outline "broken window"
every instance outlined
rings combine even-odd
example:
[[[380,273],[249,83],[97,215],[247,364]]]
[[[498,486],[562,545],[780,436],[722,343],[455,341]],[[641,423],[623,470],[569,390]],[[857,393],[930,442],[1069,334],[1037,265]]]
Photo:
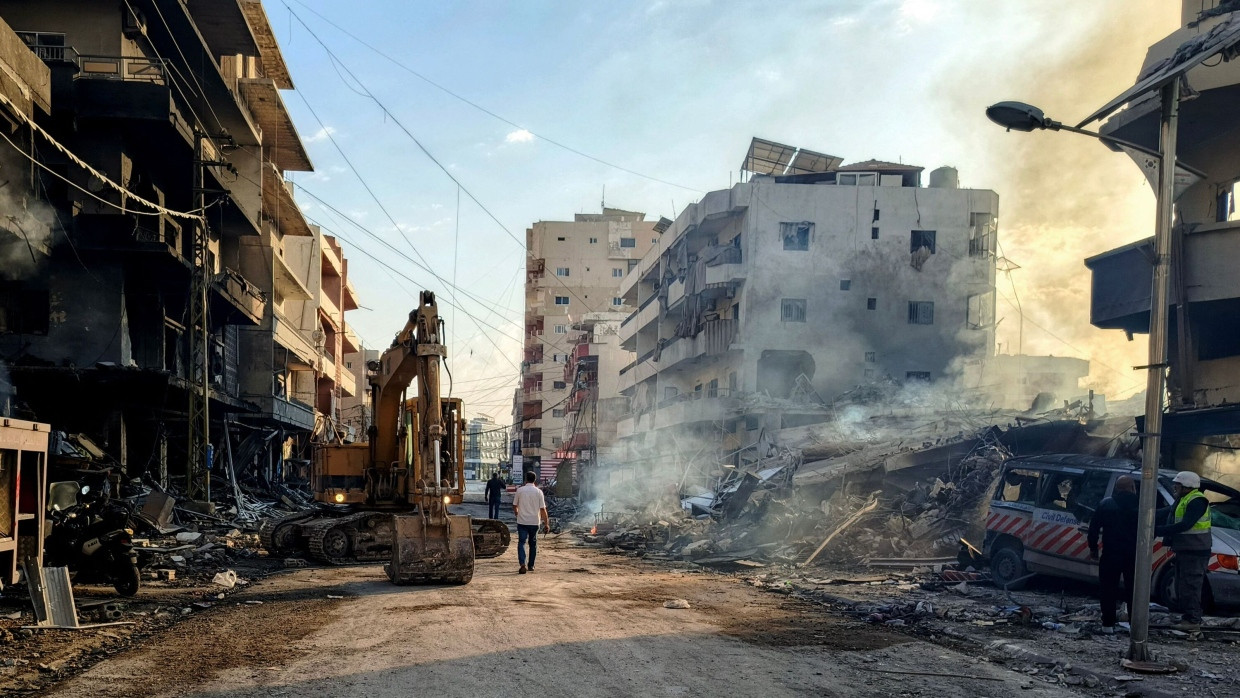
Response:
[[[851,280],[845,279],[840,281],[840,291],[846,291],[850,290],[851,284]]]
[[[566,277],[570,276],[570,269],[566,267],[556,267],[556,275],[562,277]]]
[[[50,295],[48,291],[28,288],[17,282],[0,282],[0,333],[35,335],[47,335],[50,323]]]
[[[1051,472],[1046,474],[1049,481],[1043,488],[1038,504],[1042,508],[1070,511],[1075,507],[1077,499],[1081,496],[1084,474]]]
[[[970,216],[970,233],[969,256],[988,256],[993,254],[996,243],[994,216],[988,212],[972,212]]]
[[[559,306],[560,305],[566,306],[569,305],[569,296],[555,296],[555,305]]]
[[[936,253],[936,231],[932,230],[912,230],[910,237],[910,252],[915,253],[921,248],[927,248],[930,254]]]
[[[635,238],[629,237],[621,237],[619,241],[619,246],[622,248],[635,248]]]
[[[1004,473],[1001,485],[996,491],[995,499],[1004,502],[1028,504],[1032,506],[1036,503],[1042,472],[1037,470],[1012,469]]]
[[[873,297],[869,297],[871,298],[867,298],[867,310],[876,310],[877,306],[877,299]]]
[[[869,352],[865,352],[864,357],[865,362],[871,363],[876,362],[876,352],[872,351],[867,351]]]
[[[806,299],[782,299],[781,304],[781,322],[806,322]]]
[[[909,301],[908,312],[908,323],[928,325],[933,324],[934,320],[934,303],[927,301]]]
[[[991,290],[984,293],[971,295],[967,298],[967,309],[966,326],[973,330],[983,329],[994,324],[994,299]]]
[[[780,222],[780,230],[784,250],[799,251],[807,251],[809,247],[810,236],[814,226],[813,222],[805,221],[801,222]]]
[[[906,381],[918,381],[927,382],[931,381],[931,373],[927,371],[908,371],[906,374]]]

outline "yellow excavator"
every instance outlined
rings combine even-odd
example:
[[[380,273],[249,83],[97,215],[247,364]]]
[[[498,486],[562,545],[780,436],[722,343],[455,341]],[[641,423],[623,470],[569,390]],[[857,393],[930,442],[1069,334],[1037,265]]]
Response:
[[[311,485],[317,505],[315,510],[293,514],[268,522],[259,533],[265,548],[275,556],[305,555],[330,564],[386,561],[387,576],[396,584],[440,582],[467,583],[472,577],[475,557],[495,557],[506,551],[511,537],[507,525],[496,519],[478,519],[450,513],[448,506],[462,502],[464,491],[464,424],[461,399],[441,397],[440,368],[446,354],[443,329],[433,292],[424,290],[406,325],[379,359],[366,365],[374,415],[366,443],[318,445],[313,453]],[[415,395],[408,396],[412,384]]]

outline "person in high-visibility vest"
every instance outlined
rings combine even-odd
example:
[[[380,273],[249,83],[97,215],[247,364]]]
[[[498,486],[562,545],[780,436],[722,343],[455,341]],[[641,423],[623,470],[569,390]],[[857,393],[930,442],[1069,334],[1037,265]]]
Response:
[[[1155,528],[1155,537],[1163,537],[1164,541],[1174,552],[1176,592],[1177,603],[1182,614],[1182,621],[1175,629],[1192,632],[1199,631],[1202,618],[1202,592],[1207,566],[1212,549],[1211,519],[1209,501],[1201,491],[1201,479],[1195,472],[1182,471],[1175,476],[1172,489],[1177,501],[1170,507],[1160,510],[1160,514],[1164,514],[1166,523]]]

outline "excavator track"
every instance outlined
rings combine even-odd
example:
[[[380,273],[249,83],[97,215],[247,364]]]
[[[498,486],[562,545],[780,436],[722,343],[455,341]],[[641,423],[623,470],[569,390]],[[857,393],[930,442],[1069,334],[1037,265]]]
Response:
[[[285,556],[296,553],[304,552],[304,546],[300,545],[299,524],[317,516],[316,512],[295,512],[276,519],[266,521],[259,531],[260,540],[264,549],[274,556]]]
[[[301,528],[308,539],[310,555],[315,559],[332,565],[345,565],[358,563],[386,561],[390,559],[392,546],[392,514],[377,512],[363,512],[336,518],[327,518],[302,524]]]
[[[473,537],[476,558],[491,558],[500,556],[508,549],[511,539],[511,534],[507,524],[499,520],[493,519],[472,519]]]

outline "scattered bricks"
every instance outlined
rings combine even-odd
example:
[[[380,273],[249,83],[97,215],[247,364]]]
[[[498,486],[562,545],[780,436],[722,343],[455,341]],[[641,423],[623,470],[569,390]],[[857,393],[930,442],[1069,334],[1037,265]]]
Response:
[[[308,566],[308,562],[306,560],[299,558],[286,558],[283,563],[285,568],[303,568]]]
[[[176,578],[176,570],[172,569],[161,569],[156,571],[160,579],[164,581],[174,581]]]

